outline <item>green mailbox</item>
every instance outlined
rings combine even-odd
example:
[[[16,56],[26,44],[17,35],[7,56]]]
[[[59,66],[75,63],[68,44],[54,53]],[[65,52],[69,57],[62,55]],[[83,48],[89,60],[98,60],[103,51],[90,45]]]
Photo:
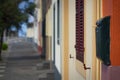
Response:
[[[104,64],[108,66],[111,65],[110,58],[110,16],[107,16],[103,18],[98,20],[96,23],[97,27],[96,28],[96,54],[97,58],[99,58]]]

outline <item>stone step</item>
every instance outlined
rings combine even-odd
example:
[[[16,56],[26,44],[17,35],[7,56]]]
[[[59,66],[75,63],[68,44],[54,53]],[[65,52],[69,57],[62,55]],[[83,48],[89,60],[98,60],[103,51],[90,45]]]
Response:
[[[51,72],[51,71],[47,73],[47,78],[50,80],[54,80],[55,78],[55,72]]]
[[[17,49],[13,51],[9,51],[9,53],[13,53],[22,52],[32,52],[30,51],[34,52],[32,51],[36,52],[36,50],[32,48],[33,49]]]
[[[47,75],[46,73],[42,73],[44,74],[40,74],[38,77],[38,80],[48,80]]]
[[[39,72],[39,80],[55,80],[55,75],[54,71],[50,70],[42,70],[40,74]]]
[[[5,66],[0,66],[0,69],[5,69],[7,67]]]
[[[4,80],[4,76],[6,67],[4,66],[0,66],[0,80]]]
[[[52,61],[44,61],[38,64],[37,65],[37,70],[42,70],[49,69],[53,69],[53,65]]]
[[[49,61],[44,61],[42,62],[44,66],[44,67],[50,69],[50,66],[51,62]]]
[[[0,74],[0,78],[4,77],[5,76]]]
[[[18,44],[12,44],[13,46],[8,47],[11,49],[18,49],[22,48],[22,49],[26,48],[30,48],[30,49],[36,46],[32,44],[27,44],[19,43],[21,44],[16,43]]]
[[[6,63],[0,63],[0,75],[3,75],[5,73],[6,67]]]
[[[7,64],[4,62],[0,62],[0,66],[5,66]]]
[[[42,61],[41,63],[37,64],[37,73],[39,76],[39,80],[55,80],[55,72],[53,67],[51,66],[53,66],[52,61]],[[45,75],[45,78],[40,77],[40,76],[44,75]],[[47,79],[46,77],[47,75]]]
[[[51,73],[54,74],[54,70],[48,69],[44,70],[41,70],[37,71],[37,74],[47,73]]]
[[[0,80],[4,80],[4,75],[2,74],[0,74]]]
[[[12,50],[12,49],[15,50],[13,49],[18,50],[24,49],[22,50],[27,49],[34,49],[36,47],[32,46],[25,47],[23,46],[18,46],[16,47],[14,46],[9,48]]]
[[[4,72],[6,68],[6,63],[2,63],[4,64],[0,64],[0,72]]]
[[[41,63],[40,63],[35,66],[37,66],[37,70],[43,70],[44,68],[43,64]]]
[[[39,54],[37,55],[32,55],[31,57],[31,53],[28,57],[28,53],[26,54],[20,53],[23,54],[24,55],[20,55],[19,56],[20,52],[18,55],[13,55],[15,56],[11,55],[8,55],[10,56],[6,59],[12,61],[25,60],[29,60],[40,59],[40,55]]]
[[[30,50],[17,50],[9,52],[9,54],[16,54],[20,53],[20,54],[24,53],[22,54],[29,53],[37,53],[37,51],[32,49]],[[29,54],[27,54],[27,55],[28,55]],[[13,56],[14,56],[15,55],[13,55]]]
[[[5,72],[5,70],[3,68],[1,71],[0,69],[0,74]]]

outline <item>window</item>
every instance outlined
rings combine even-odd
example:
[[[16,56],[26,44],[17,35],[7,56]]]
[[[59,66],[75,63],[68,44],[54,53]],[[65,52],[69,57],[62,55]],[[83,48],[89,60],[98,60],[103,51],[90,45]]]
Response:
[[[76,46],[75,44],[76,52],[76,58],[82,62],[84,62],[84,0],[76,0]]]
[[[57,43],[60,44],[60,7],[59,0],[57,0]]]

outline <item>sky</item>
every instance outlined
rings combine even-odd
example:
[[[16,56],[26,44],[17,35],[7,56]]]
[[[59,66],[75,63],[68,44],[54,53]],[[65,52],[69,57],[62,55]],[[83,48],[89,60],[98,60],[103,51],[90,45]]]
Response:
[[[21,31],[20,29],[18,35],[21,37],[25,37],[27,29],[27,27],[25,23],[23,24],[22,25]]]

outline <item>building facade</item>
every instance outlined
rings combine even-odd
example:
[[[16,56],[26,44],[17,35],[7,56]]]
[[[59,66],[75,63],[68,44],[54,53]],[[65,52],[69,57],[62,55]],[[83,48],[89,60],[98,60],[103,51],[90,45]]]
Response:
[[[120,73],[119,69],[120,71],[119,65],[120,67],[119,56],[119,19],[119,0],[113,1],[115,0],[40,0],[41,2],[41,12],[42,16],[40,21],[38,21],[41,25],[41,27],[37,33],[42,32],[42,36],[40,40],[42,40],[43,55],[44,54],[45,54],[46,60],[52,60],[55,65],[57,70],[60,75],[61,80],[119,80],[120,78],[118,75]],[[101,60],[96,57],[96,36],[95,32],[96,28],[96,21],[106,16],[110,16],[111,17],[110,22],[110,54],[111,66],[107,66],[103,64]]]

